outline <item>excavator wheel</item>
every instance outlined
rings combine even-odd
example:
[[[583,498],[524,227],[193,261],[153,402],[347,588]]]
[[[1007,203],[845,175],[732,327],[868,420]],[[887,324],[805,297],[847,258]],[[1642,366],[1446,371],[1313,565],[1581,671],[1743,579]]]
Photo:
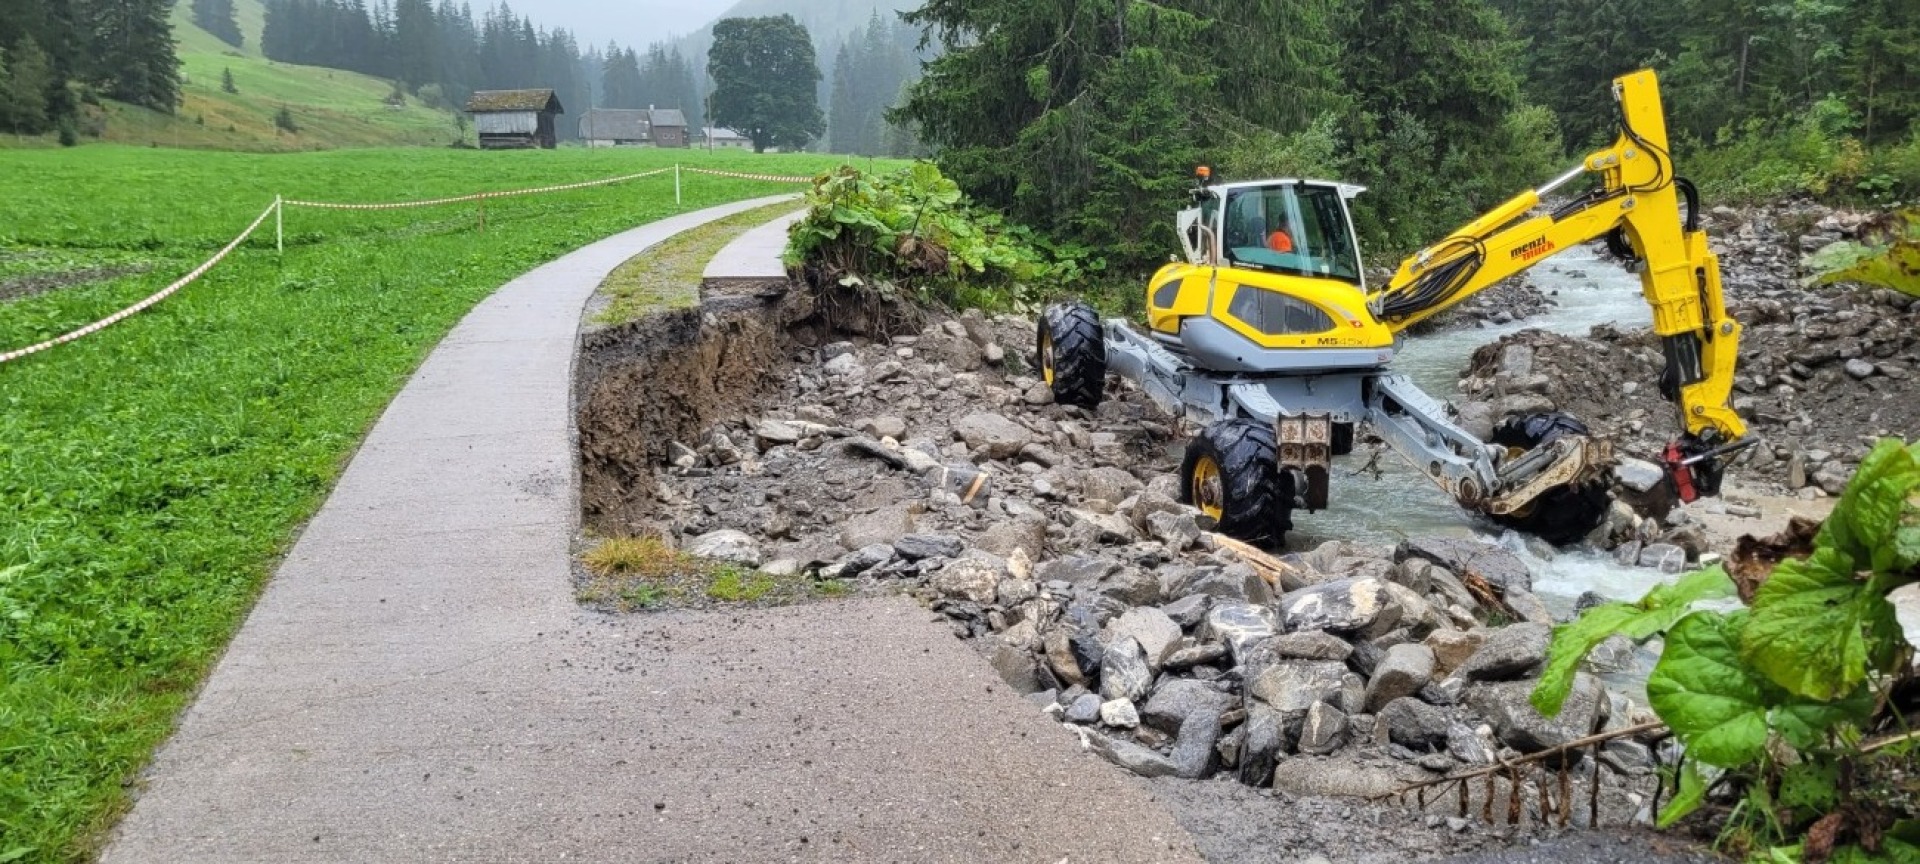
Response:
[[[1043,312],[1038,329],[1036,353],[1043,378],[1050,388],[1056,403],[1093,409],[1102,401],[1107,365],[1102,326],[1095,310],[1082,303],[1061,303],[1048,306]]]
[[[1490,517],[1501,525],[1535,535],[1557,546],[1578,542],[1605,520],[1612,499],[1604,482],[1594,481],[1555,488],[1542,495],[1526,508],[1514,514]],[[1591,432],[1582,421],[1563,411],[1510,416],[1495,425],[1490,443],[1521,451],[1554,441],[1567,434],[1587,435]]]
[[[1180,472],[1182,503],[1190,504],[1217,522],[1219,531],[1242,541],[1279,547],[1292,524],[1290,516],[1295,496],[1292,477],[1278,469],[1275,457],[1277,448],[1274,430],[1270,426],[1245,419],[1230,419],[1213,423],[1189,442]]]

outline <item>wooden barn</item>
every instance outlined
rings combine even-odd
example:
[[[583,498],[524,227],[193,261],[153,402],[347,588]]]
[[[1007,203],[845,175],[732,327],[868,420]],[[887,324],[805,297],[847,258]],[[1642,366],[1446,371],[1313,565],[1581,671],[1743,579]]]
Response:
[[[603,109],[590,109],[582,115],[579,124],[579,138],[589,147],[616,147],[645,145],[652,142],[649,111],[642,109]]]
[[[653,144],[658,147],[669,148],[684,148],[690,145],[685,114],[679,109],[668,109],[650,108],[648,112]]]
[[[480,147],[484,149],[526,149],[535,147],[553,149],[557,145],[556,116],[565,112],[552,89],[521,89],[476,91],[467,102],[466,110],[473,116]]]

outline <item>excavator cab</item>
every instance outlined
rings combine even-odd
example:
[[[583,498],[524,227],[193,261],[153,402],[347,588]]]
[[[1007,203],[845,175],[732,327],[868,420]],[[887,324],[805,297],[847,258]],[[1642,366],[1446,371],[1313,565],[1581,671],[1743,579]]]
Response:
[[[1178,213],[1177,223],[1188,260],[1165,267],[1149,283],[1147,300],[1149,328],[1163,344],[1211,369],[1250,373],[1292,373],[1379,368],[1392,359],[1393,333],[1369,312],[1366,278],[1348,205],[1365,187],[1321,180],[1276,179],[1224,184],[1212,184],[1209,170],[1201,168],[1193,206]]]

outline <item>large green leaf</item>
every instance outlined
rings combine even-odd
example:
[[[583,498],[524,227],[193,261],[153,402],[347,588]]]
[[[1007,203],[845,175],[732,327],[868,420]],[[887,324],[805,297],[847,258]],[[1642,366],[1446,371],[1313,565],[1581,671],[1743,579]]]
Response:
[[[1875,570],[1884,572],[1894,566],[1897,555],[1895,536],[1913,505],[1910,499],[1920,487],[1920,445],[1910,449],[1900,442],[1890,439],[1881,441],[1861,464],[1816,540],[1816,545],[1831,545]]]
[[[1600,642],[1617,633],[1639,641],[1664,632],[1687,613],[1693,604],[1700,601],[1735,596],[1735,586],[1722,567],[1716,566],[1686,575],[1673,583],[1656,587],[1636,603],[1610,603],[1591,608],[1574,621],[1555,627],[1546,667],[1529,698],[1535,708],[1545,716],[1556,716],[1571,690],[1579,665]]]
[[[1868,592],[1866,583],[1856,577],[1854,558],[1836,549],[1823,546],[1806,560],[1791,559],[1781,563],[1755,593],[1751,620],[1741,635],[1742,655],[1753,666],[1790,693],[1818,700],[1829,700],[1856,689],[1867,677],[1869,656],[1865,630],[1886,602]]]
[[[1843,242],[1831,244],[1812,255],[1805,262],[1809,272],[1814,274],[1808,281],[1813,284],[1831,284],[1843,282],[1856,282],[1885,287],[1920,296],[1920,209],[1898,214],[1905,227],[1895,226],[1881,242],[1869,244]]]
[[[1767,740],[1769,703],[1765,681],[1754,676],[1741,661],[1737,637],[1747,613],[1724,615],[1696,611],[1682,619],[1668,632],[1664,650],[1646,685],[1651,706],[1685,743],[1691,758],[1721,767],[1739,766],[1760,758]]]

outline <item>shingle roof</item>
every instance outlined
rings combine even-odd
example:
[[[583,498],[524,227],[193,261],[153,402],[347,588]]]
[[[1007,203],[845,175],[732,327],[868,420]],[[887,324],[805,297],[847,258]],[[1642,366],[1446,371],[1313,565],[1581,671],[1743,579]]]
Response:
[[[492,90],[474,91],[465,108],[470,112],[538,111],[552,110],[556,113],[565,113],[552,89],[521,89],[517,90]]]
[[[649,112],[643,109],[592,109],[582,114],[579,125],[581,137],[594,140],[647,140],[650,136]]]
[[[679,109],[651,109],[650,123],[656,127],[686,127],[687,123],[683,112]]]

